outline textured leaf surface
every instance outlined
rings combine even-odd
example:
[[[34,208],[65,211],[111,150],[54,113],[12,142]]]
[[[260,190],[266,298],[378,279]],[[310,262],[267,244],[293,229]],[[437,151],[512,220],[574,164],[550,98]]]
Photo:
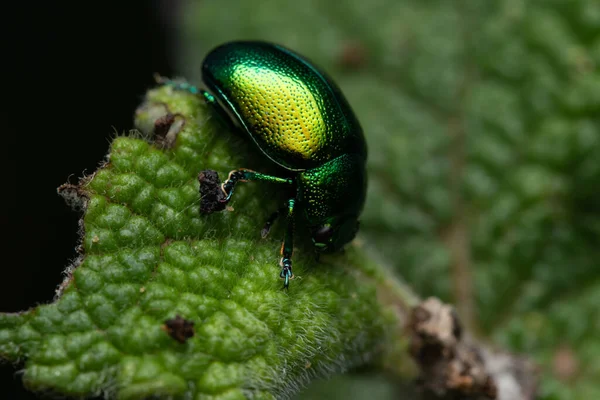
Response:
[[[598,188],[600,181],[600,4],[597,0],[401,1],[384,0],[331,2],[315,1],[230,1],[191,3],[182,14],[184,45],[179,57],[182,74],[199,82],[199,66],[208,48],[231,39],[264,39],[279,42],[305,54],[331,73],[348,96],[365,129],[369,146],[370,186],[362,233],[422,295],[435,295],[455,303],[470,325],[500,345],[536,356],[544,372],[539,396],[545,399],[600,399],[600,296]]]
[[[226,174],[230,169],[244,165],[261,166],[265,161],[247,148],[248,144],[207,119],[211,115],[198,97],[164,87],[151,91],[136,114],[137,124],[147,136],[160,133],[176,139],[172,148],[162,148],[134,135],[114,138],[106,164],[78,185],[60,189],[66,199],[83,206],[81,255],[60,287],[57,301],[17,314],[0,314],[0,357],[25,363],[23,379],[28,388],[78,396],[104,393],[123,399],[156,397],[229,399],[285,397],[313,378],[341,371],[363,362],[382,347],[397,322],[378,301],[375,282],[384,282],[383,270],[375,270],[356,247],[316,265],[311,251],[300,242],[295,257],[295,275],[289,292],[284,292],[278,276],[279,246],[282,229],[274,229],[269,239],[260,239],[260,228],[278,204],[277,189],[263,185],[240,185],[228,211],[207,216],[199,215],[198,171],[210,168]],[[193,324],[194,335],[181,343],[169,334],[165,323],[179,316]],[[153,121],[171,119],[168,129]]]

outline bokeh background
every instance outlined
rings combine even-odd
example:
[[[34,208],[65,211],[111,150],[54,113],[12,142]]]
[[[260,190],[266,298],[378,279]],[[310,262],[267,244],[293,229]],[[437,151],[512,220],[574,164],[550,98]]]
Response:
[[[7,87],[2,108],[6,154],[2,157],[3,187],[1,223],[8,239],[1,242],[4,259],[0,291],[0,311],[16,311],[51,300],[63,268],[74,255],[78,218],[55,193],[56,187],[94,169],[107,150],[109,138],[132,127],[132,114],[156,72],[200,83],[199,66],[206,52],[221,42],[237,39],[265,39],[284,44],[309,57],[335,78],[359,116],[369,144],[369,194],[361,228],[361,238],[423,296],[435,295],[456,305],[463,320],[477,335],[496,346],[533,357],[542,371],[538,399],[600,399],[600,195],[600,3],[596,0],[376,0],[362,1],[188,0],[115,3],[31,6],[12,15],[3,45],[7,44],[3,76]],[[300,398],[414,398],[414,392],[366,369],[311,386]],[[24,392],[12,366],[2,366],[3,390],[11,398],[36,398]]]

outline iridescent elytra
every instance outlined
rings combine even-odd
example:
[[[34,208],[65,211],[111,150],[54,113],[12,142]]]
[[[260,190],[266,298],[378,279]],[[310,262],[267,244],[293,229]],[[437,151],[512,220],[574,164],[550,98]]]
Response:
[[[367,176],[366,171],[367,148],[362,129],[351,107],[339,88],[329,76],[306,58],[278,44],[259,41],[236,41],[222,44],[209,52],[202,63],[202,78],[207,90],[161,78],[159,82],[202,95],[215,111],[252,139],[265,156],[291,173],[285,177],[274,176],[247,169],[234,169],[219,187],[218,205],[203,207],[212,211],[223,210],[232,195],[238,181],[265,181],[287,186],[295,195],[287,200],[284,209],[287,225],[281,248],[280,273],[286,289],[292,276],[292,258],[295,218],[303,218],[308,226],[315,249],[318,253],[337,251],[352,240],[358,231],[359,219],[366,197]],[[275,212],[261,230],[264,237],[279,213]],[[205,170],[201,175],[201,192],[208,183]],[[204,193],[210,192],[210,188],[205,187]]]

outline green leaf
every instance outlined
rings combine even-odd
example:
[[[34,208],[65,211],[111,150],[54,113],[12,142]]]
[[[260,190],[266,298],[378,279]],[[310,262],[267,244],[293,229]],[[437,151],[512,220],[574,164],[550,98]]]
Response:
[[[80,256],[68,270],[55,302],[16,314],[0,314],[0,357],[15,362],[24,362],[23,379],[27,388],[73,396],[105,395],[122,399],[139,399],[153,397],[213,399],[276,398],[289,396],[310,380],[343,371],[367,361],[397,334],[399,319],[378,296],[382,290],[393,291],[398,282],[390,279],[388,272],[365,258],[358,244],[317,264],[310,247],[300,240],[295,256],[295,274],[289,292],[283,291],[278,268],[281,227],[274,229],[269,239],[261,239],[260,231],[269,214],[278,207],[277,188],[259,184],[240,186],[227,211],[207,216],[200,215],[198,171],[211,168],[223,175],[236,166],[269,164],[244,141],[210,120],[210,114],[199,97],[163,86],[148,92],[145,103],[136,111],[136,122],[142,132],[114,138],[107,161],[93,175],[83,178],[78,185],[65,185],[58,190],[71,203],[84,210]],[[391,296],[408,307],[415,297]]]
[[[369,147],[369,193],[361,230],[366,241],[376,248],[422,296],[434,295],[456,304],[464,321],[485,337],[512,350],[534,355],[543,372],[540,399],[600,399],[600,275],[598,271],[600,220],[598,189],[600,182],[600,4],[597,0],[401,1],[388,0],[331,2],[262,0],[258,1],[224,1],[191,3],[184,8],[178,25],[182,44],[178,59],[182,75],[199,83],[201,59],[212,46],[233,39],[263,39],[278,42],[305,54],[334,76],[357,113],[365,131]]]

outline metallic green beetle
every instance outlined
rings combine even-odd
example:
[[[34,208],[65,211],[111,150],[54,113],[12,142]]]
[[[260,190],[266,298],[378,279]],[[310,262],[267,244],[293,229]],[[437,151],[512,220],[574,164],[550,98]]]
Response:
[[[236,183],[240,181],[264,181],[286,185],[296,194],[286,202],[287,226],[281,249],[280,274],[286,288],[293,277],[292,264],[294,218],[297,213],[307,221],[316,252],[330,252],[340,249],[354,238],[358,230],[358,218],[365,202],[367,178],[365,168],[367,149],[362,129],[349,104],[335,83],[307,59],[277,44],[254,41],[228,42],[215,48],[206,57],[202,66],[203,81],[210,93],[189,85],[166,80],[162,82],[202,95],[215,109],[251,138],[262,152],[272,161],[290,171],[290,177],[276,177],[245,169],[230,171],[228,178],[220,187],[222,209],[231,197]],[[261,232],[265,236],[278,214],[274,213]]]

